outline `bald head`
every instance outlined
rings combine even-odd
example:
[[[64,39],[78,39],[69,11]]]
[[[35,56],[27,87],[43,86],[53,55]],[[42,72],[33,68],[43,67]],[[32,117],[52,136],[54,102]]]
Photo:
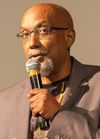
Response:
[[[40,22],[46,22],[50,24],[51,26],[67,28],[74,28],[73,26],[73,22],[71,16],[68,11],[64,8],[58,5],[50,3],[42,3],[34,5],[27,10],[24,15],[22,19],[22,26],[28,27],[27,26],[27,21],[32,23],[32,26],[34,23],[34,27],[37,23],[37,18],[39,22],[40,19]]]

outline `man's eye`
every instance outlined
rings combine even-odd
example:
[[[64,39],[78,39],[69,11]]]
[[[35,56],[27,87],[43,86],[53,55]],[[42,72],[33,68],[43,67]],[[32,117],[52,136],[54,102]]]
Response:
[[[29,32],[24,32],[22,36],[24,37],[22,38],[26,38],[31,34]]]
[[[49,32],[48,28],[41,28],[40,31],[41,34],[47,34]]]

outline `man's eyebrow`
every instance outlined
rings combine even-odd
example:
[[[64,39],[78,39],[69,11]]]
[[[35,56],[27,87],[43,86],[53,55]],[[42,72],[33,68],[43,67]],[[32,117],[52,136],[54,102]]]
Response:
[[[25,30],[29,30],[24,27],[20,27],[20,31],[23,32]]]
[[[47,25],[47,22],[44,20],[43,20],[36,25],[35,24],[35,28]]]
[[[41,21],[35,25],[32,29],[33,29],[43,26],[47,26],[48,25],[46,21],[44,20]],[[20,27],[20,30],[21,32],[25,30],[27,31],[28,29],[25,27]]]

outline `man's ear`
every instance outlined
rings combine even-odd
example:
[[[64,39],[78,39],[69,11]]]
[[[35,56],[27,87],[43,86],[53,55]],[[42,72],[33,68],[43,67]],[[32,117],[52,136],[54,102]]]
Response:
[[[69,29],[65,31],[65,38],[68,49],[70,49],[73,44],[75,40],[75,36],[76,36],[74,29]]]

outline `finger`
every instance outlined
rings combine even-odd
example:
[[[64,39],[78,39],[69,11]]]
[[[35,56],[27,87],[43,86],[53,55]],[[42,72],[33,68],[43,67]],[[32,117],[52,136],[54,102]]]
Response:
[[[36,88],[32,90],[31,89],[30,94],[31,94],[35,95],[41,93],[46,93],[50,92],[46,89],[42,88]]]
[[[42,102],[38,103],[38,101],[36,102],[31,104],[30,106],[33,113],[37,113],[36,112],[41,115],[44,116],[45,116],[46,112],[45,107],[44,108]]]
[[[40,91],[39,90],[41,89],[36,88],[31,90],[30,91],[27,95],[28,99],[29,98],[39,93]]]
[[[48,96],[48,92],[47,94],[46,92],[42,90],[43,91],[39,90],[37,94],[32,95],[32,94],[28,97],[30,102],[31,103],[39,99],[41,100],[39,101],[43,100],[41,101],[46,101]],[[35,91],[36,91],[36,90],[35,89]],[[39,91],[40,91],[40,92],[39,93]]]
[[[39,100],[39,95],[38,94],[33,96],[32,95],[29,99],[29,102],[32,103]]]
[[[31,111],[32,110],[33,110],[37,108],[38,108],[38,103],[35,102],[34,104],[34,102],[30,104]]]
[[[32,110],[32,116],[37,116],[38,115],[38,111],[34,110]]]
[[[36,106],[33,110],[32,108],[32,114],[33,116],[37,116],[39,113],[39,111],[37,107]]]

